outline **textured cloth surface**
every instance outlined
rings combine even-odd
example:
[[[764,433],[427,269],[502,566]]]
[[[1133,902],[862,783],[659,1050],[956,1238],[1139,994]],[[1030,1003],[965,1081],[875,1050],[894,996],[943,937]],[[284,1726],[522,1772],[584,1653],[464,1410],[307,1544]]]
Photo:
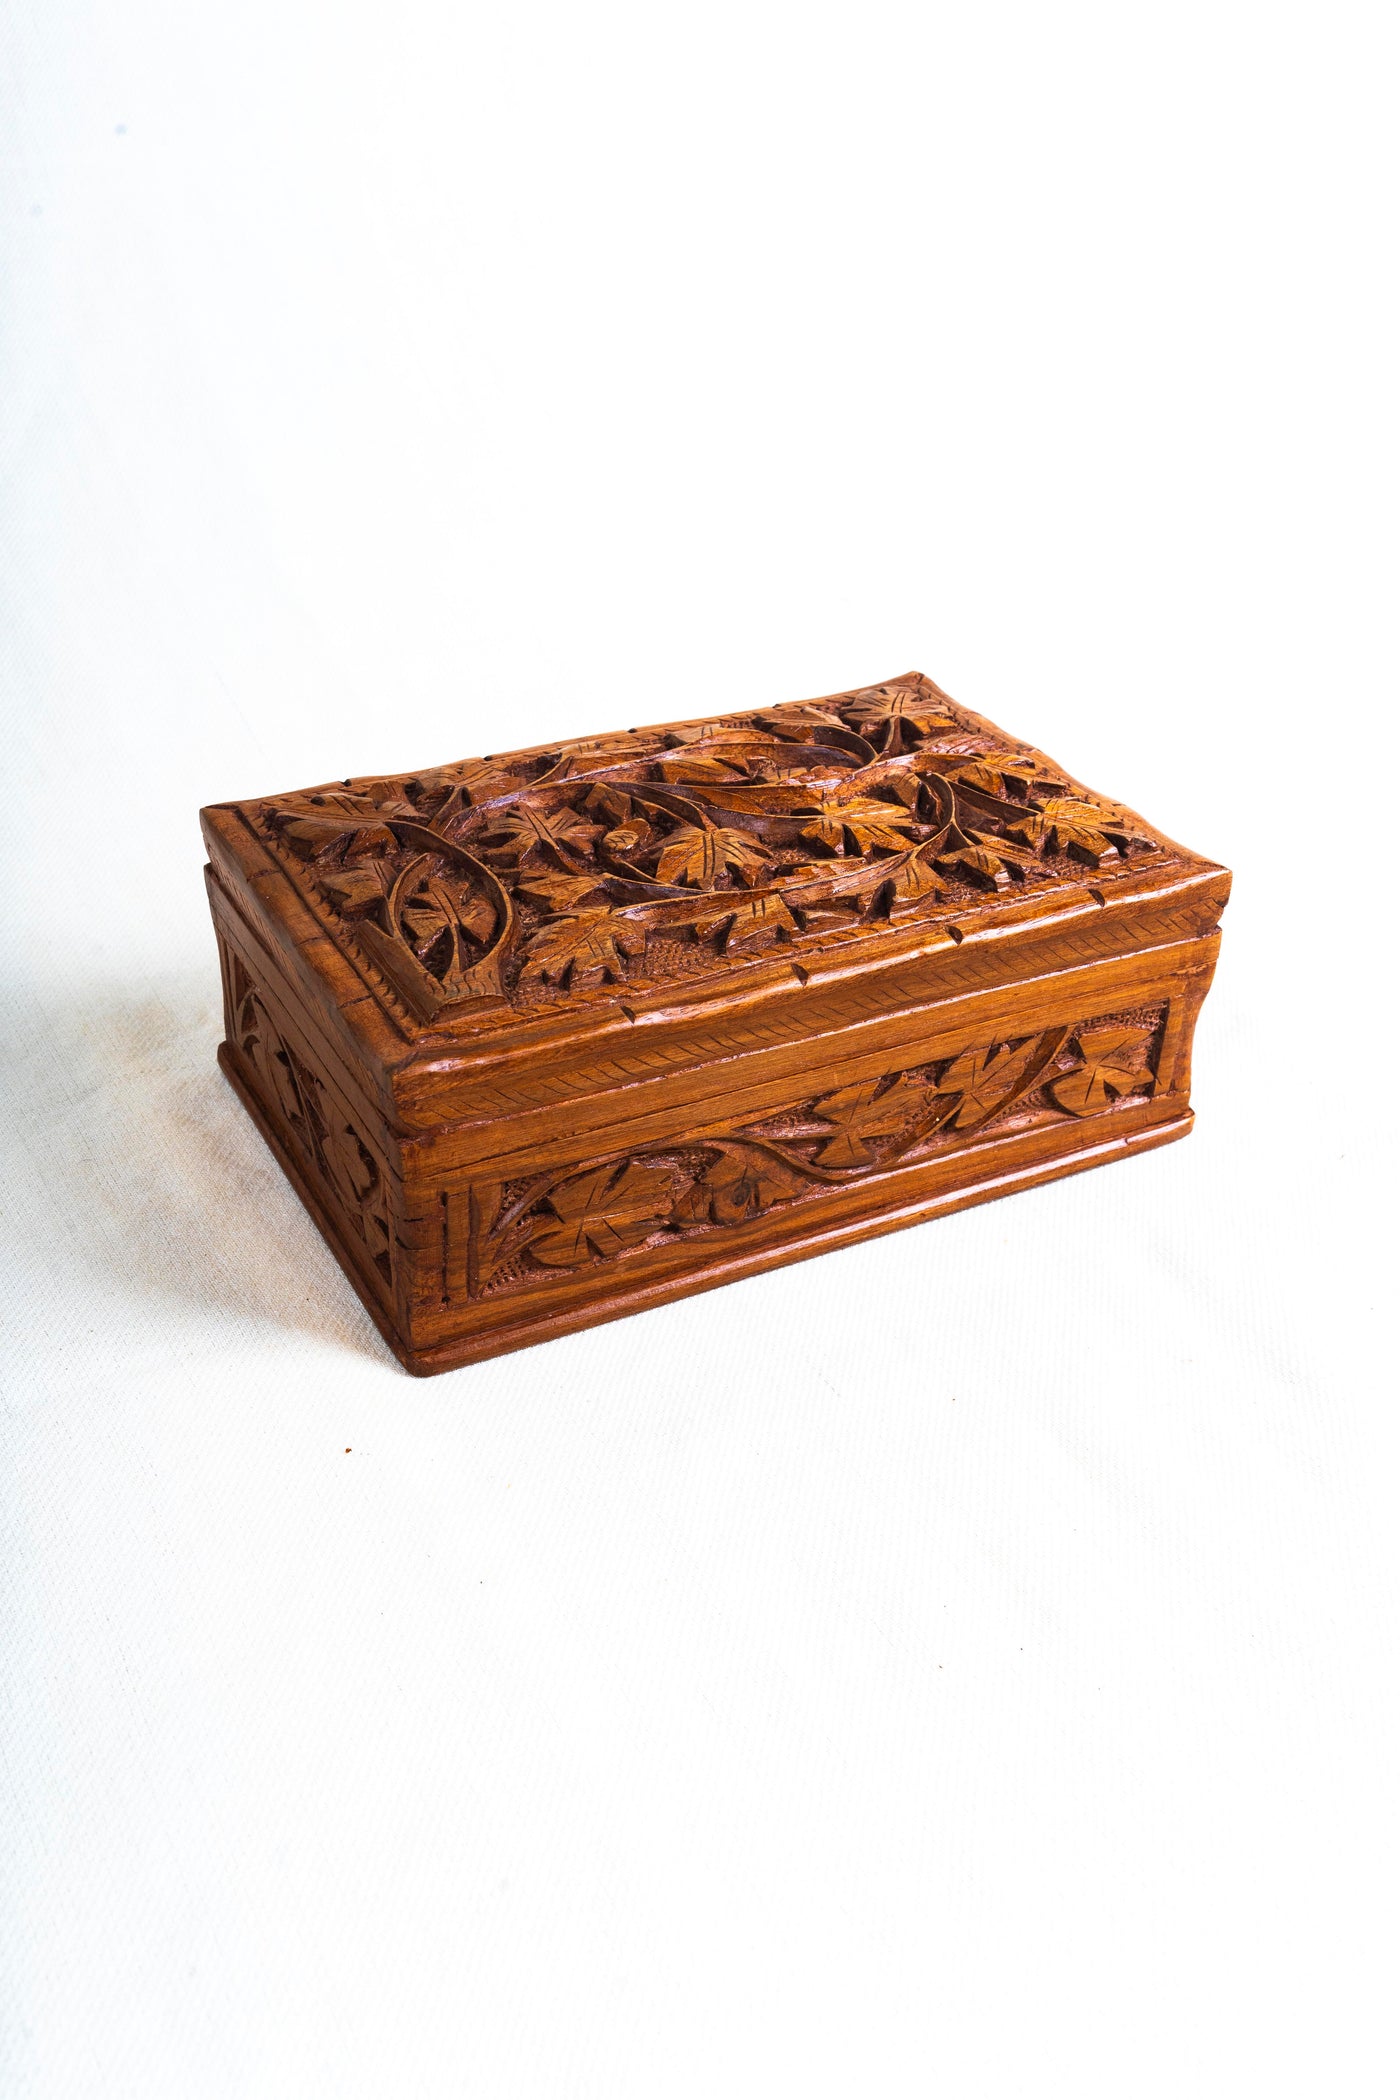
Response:
[[[45,2],[16,10],[8,53],[3,912],[5,1611],[0,2086],[17,2100],[592,2095],[1310,2096],[1393,2092],[1395,1658],[1390,1230],[1389,731],[1394,648],[1382,613],[1394,330],[1368,259],[1387,123],[1362,9],[1329,14],[1327,48],[1277,11],[1190,7],[1165,27],[1117,10],[795,13],[411,8],[405,21],[258,1],[234,11]],[[1237,872],[1220,971],[1197,1037],[1196,1134],[1158,1153],[436,1381],[400,1373],[213,1063],[221,1022],[195,815],[201,802],[838,688],[913,667]]]

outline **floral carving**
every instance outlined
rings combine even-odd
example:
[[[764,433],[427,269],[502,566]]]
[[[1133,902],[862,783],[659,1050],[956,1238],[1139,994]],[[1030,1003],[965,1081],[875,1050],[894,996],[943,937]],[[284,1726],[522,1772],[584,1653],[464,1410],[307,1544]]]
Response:
[[[627,1161],[580,1175],[553,1187],[545,1201],[556,1222],[542,1224],[530,1237],[532,1257],[550,1266],[571,1266],[593,1253],[604,1256],[619,1253],[650,1235],[669,1211],[675,1193],[672,1177],[663,1169]]]
[[[930,1146],[965,1141],[1004,1119],[1056,1120],[1104,1113],[1156,1084],[1151,1059],[1166,1015],[1158,1010],[1145,1015],[1106,1016],[1076,1028],[1052,1027],[1028,1037],[969,1045],[930,1064],[849,1084],[761,1120],[665,1149],[621,1154],[543,1174],[524,1184],[474,1189],[473,1289],[482,1290],[618,1256],[695,1233],[751,1222],[778,1208],[893,1167]]]
[[[645,942],[641,930],[616,917],[607,907],[589,909],[548,921],[531,938],[525,948],[525,975],[536,974],[541,978],[582,983],[600,976],[620,981],[625,975],[625,956],[642,952]]]
[[[946,699],[930,681],[923,681],[924,691],[900,681],[875,688],[854,697],[856,719],[863,735],[884,734],[886,750],[896,748],[908,728],[923,734],[954,725],[955,718]]]
[[[1080,1060],[1073,1070],[1054,1082],[1052,1093],[1058,1105],[1077,1115],[1091,1114],[1152,1082],[1153,1075],[1143,1062],[1153,1031],[1146,1027],[1108,1027],[1079,1029],[1075,1040]]]
[[[1072,858],[1096,869],[1128,852],[1132,833],[1122,813],[1068,796],[1051,796],[1036,813],[1012,825],[1013,834],[1040,850],[1062,850]]]
[[[846,1167],[869,1164],[873,1160],[872,1141],[903,1131],[927,1099],[927,1088],[909,1075],[899,1075],[890,1080],[870,1080],[838,1090],[818,1100],[812,1113],[834,1133],[823,1145],[817,1157],[821,1166]]]
[[[757,1215],[799,1191],[803,1179],[789,1165],[764,1148],[722,1144],[711,1148],[713,1155],[674,1208],[673,1216],[681,1222],[732,1224]]]
[[[485,1001],[535,1002],[626,982],[654,983],[785,945],[797,950],[881,923],[965,910],[1007,895],[1107,875],[1162,851],[1126,810],[1089,798],[1047,759],[963,713],[929,679],[913,675],[822,702],[577,742],[550,752],[508,754],[397,779],[360,781],[257,805],[251,818],[339,937],[380,969],[421,1020]]]
[[[534,865],[550,866],[561,860],[567,866],[572,856],[586,854],[603,827],[587,821],[566,804],[551,810],[525,802],[490,817],[484,828],[484,854],[501,858],[522,869]]]
[[[664,885],[680,884],[715,891],[731,871],[743,879],[755,879],[769,864],[763,851],[741,832],[705,821],[702,825],[683,825],[644,850],[657,856],[657,882]]]
[[[375,1157],[329,1095],[322,1082],[284,1041],[242,965],[233,961],[233,987],[236,1005],[234,1042],[252,1073],[265,1106],[273,1110],[285,1135],[289,1136],[302,1164],[345,1217],[387,1286],[392,1284],[392,1236],[384,1178]]]
[[[845,852],[848,844],[859,855],[876,848],[900,853],[906,846],[915,821],[913,813],[897,802],[824,792],[819,798],[815,815],[801,827],[803,839],[814,839],[837,854]]]
[[[1037,1050],[1035,1038],[1016,1049],[1000,1044],[968,1049],[953,1060],[941,1078],[939,1092],[958,1097],[948,1122],[953,1129],[960,1129],[989,1118],[1010,1101],[1020,1090]]]

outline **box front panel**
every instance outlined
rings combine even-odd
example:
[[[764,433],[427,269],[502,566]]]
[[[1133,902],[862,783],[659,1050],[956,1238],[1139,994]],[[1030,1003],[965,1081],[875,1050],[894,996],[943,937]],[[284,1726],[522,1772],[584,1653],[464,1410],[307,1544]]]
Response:
[[[415,1176],[407,1232],[414,1249],[410,1343],[425,1367],[482,1355],[712,1284],[1186,1132],[1190,1034],[1214,964],[1217,935],[1089,967],[1004,993],[995,1012],[984,998],[953,1002],[882,1048],[860,1027],[808,1045],[801,1072],[775,1068],[772,1055],[731,1059],[701,1113],[676,1120],[641,1086],[607,1138],[559,1130],[543,1148],[503,1120],[494,1156],[464,1168]]]

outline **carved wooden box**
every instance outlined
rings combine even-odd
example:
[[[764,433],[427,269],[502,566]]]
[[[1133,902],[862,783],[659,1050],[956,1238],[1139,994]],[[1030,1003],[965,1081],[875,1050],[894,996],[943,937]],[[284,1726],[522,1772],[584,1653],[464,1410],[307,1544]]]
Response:
[[[224,1068],[394,1350],[414,1372],[443,1370],[1166,1142],[1186,1133],[1192,1028],[1212,974],[1230,877],[912,674],[857,692],[207,808],[202,814],[225,997]]]

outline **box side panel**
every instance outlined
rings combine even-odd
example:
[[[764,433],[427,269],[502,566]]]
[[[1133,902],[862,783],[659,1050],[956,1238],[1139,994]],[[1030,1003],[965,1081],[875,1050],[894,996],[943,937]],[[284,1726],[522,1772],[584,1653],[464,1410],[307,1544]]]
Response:
[[[450,1327],[439,1342],[411,1348],[385,1332],[407,1369],[421,1376],[453,1369],[692,1295],[1009,1194],[1172,1142],[1188,1133],[1193,1122],[1189,1108],[1176,1118],[1126,1125],[1092,1144],[1084,1134],[1072,1142],[1004,1143],[971,1150],[933,1168],[911,1171],[899,1189],[889,1185],[882,1200],[842,1214],[834,1207],[813,1206],[802,1214],[801,1229],[737,1233],[703,1263],[639,1264],[619,1272],[607,1294],[578,1294],[546,1306],[542,1300],[513,1303],[505,1317],[489,1326]]]
[[[1031,982],[944,1000],[916,1014],[857,1021],[799,1046],[757,1048],[717,1065],[707,1095],[667,1099],[665,1083],[644,1080],[614,1093],[609,1126],[556,1113],[547,1128],[533,1109],[499,1119],[464,1159],[458,1131],[406,1147],[406,1237],[411,1273],[405,1356],[413,1369],[443,1368],[672,1297],[1186,1133],[1190,1036],[1215,963],[1219,935],[1207,934],[1042,975]]]
[[[382,1111],[367,1088],[362,1074],[314,1024],[294,976],[211,878],[210,893],[218,944],[224,1003],[225,1037],[219,1061],[369,1308],[389,1337],[407,1328],[413,1291],[400,1151]]]

